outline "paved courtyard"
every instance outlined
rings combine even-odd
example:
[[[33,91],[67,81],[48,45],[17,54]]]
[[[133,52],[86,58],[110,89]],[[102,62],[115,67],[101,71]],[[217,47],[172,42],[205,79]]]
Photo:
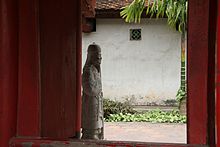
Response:
[[[172,143],[186,143],[186,124],[174,124],[156,123],[136,122],[124,122],[114,123],[106,122],[105,125],[105,131],[104,129],[105,136],[105,140],[124,141],[130,141],[149,142]]]

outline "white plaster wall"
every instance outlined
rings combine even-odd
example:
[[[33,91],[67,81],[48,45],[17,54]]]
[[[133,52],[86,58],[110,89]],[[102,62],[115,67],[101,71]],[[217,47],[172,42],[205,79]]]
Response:
[[[132,24],[126,23],[121,19],[97,19],[96,32],[88,33],[83,33],[83,56],[82,61],[84,65],[86,59],[87,49],[88,45],[94,42],[100,45],[102,52],[102,77],[104,97],[119,100],[127,99],[132,100],[133,103],[138,104],[145,104],[152,101],[157,102],[168,99],[174,99],[180,84],[180,33],[169,27],[166,23],[166,19],[142,19],[141,24]],[[130,41],[129,29],[134,29],[137,28],[142,28],[142,40],[138,41]]]

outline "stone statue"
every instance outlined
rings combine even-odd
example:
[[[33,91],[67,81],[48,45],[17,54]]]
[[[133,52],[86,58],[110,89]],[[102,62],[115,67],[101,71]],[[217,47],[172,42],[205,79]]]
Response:
[[[87,59],[83,69],[82,82],[83,91],[82,102],[82,139],[103,139],[104,137],[103,129],[104,125],[104,120],[103,115],[104,117],[103,106],[103,95],[102,91],[101,72],[100,66],[101,62],[101,48],[97,45],[94,43],[90,45],[89,46],[88,48]]]

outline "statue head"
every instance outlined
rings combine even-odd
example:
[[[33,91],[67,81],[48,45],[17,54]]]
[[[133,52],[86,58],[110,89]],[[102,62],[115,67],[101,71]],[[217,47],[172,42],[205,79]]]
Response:
[[[89,45],[88,49],[87,58],[87,63],[92,64],[98,68],[100,66],[102,57],[101,56],[101,49],[98,44],[92,43],[94,44]]]

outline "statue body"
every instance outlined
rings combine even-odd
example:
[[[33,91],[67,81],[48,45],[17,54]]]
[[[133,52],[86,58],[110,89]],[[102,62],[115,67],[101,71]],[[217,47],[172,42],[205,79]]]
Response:
[[[101,51],[99,46],[94,44],[93,44],[89,46],[88,51],[87,60],[83,69],[82,82],[83,89],[82,104],[82,135],[83,133],[82,139],[102,139],[104,138],[103,129],[104,125],[103,110],[103,95],[102,91],[101,72],[100,68],[101,60]]]

